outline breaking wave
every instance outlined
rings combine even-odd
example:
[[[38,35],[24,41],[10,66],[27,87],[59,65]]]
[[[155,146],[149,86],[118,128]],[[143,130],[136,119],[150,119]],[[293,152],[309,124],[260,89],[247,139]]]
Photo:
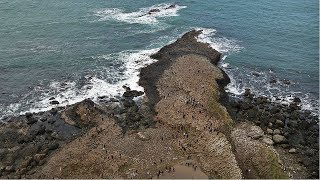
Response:
[[[127,23],[132,24],[158,24],[161,19],[167,17],[179,16],[178,11],[182,9],[186,8],[186,6],[182,6],[176,5],[173,7],[169,6],[172,4],[159,4],[149,7],[145,8],[141,8],[137,11],[133,12],[126,12],[125,10],[116,8],[108,8],[99,10],[95,12],[95,15],[99,17],[99,21],[118,21]],[[154,12],[149,14],[150,10],[154,10],[155,9],[159,10],[159,12]]]
[[[10,116],[25,114],[27,112],[41,112],[49,110],[55,107],[62,107],[68,105],[74,104],[83,100],[89,98],[97,102],[101,96],[108,98],[121,96],[124,91],[122,87],[124,85],[131,87],[133,89],[143,91],[142,87],[138,85],[139,77],[139,69],[155,61],[149,57],[160,49],[151,49],[149,50],[139,50],[123,51],[119,53],[90,57],[100,61],[113,62],[114,64],[107,68],[101,67],[95,70],[91,74],[81,77],[76,81],[65,81],[61,82],[57,81],[53,81],[46,86],[41,85],[37,86],[27,95],[18,102],[6,106],[2,105],[0,107],[0,119]],[[49,104],[53,98],[60,103],[57,105]]]

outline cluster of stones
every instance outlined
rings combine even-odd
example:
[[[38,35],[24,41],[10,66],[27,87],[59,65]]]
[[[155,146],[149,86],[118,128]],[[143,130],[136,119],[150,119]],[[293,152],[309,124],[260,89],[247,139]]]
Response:
[[[310,178],[318,177],[318,161],[319,139],[318,141],[319,133],[318,116],[314,115],[309,111],[302,111],[300,105],[301,101],[299,98],[295,98],[291,104],[286,105],[273,102],[266,97],[261,96],[256,98],[247,88],[242,98],[230,98],[230,103],[226,106],[233,119],[237,121],[250,121],[261,127],[267,135],[263,140],[266,144],[278,146],[288,150],[289,153],[295,153],[299,157],[302,164],[310,170]]]

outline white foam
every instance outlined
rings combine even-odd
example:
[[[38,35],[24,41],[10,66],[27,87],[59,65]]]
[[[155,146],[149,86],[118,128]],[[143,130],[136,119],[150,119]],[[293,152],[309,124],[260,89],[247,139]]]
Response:
[[[216,35],[217,31],[215,29],[203,28],[196,28],[196,30],[202,30],[202,33],[198,36],[197,40],[200,42],[207,43],[214,49],[224,54],[232,52],[239,52],[242,48],[243,47],[239,46],[236,40],[230,39],[223,37],[217,37]]]
[[[125,10],[116,8],[108,8],[96,11],[95,14],[96,16],[100,17],[99,21],[110,21],[110,20],[123,22],[131,24],[136,24],[134,23],[143,24],[155,24],[159,23],[159,19],[161,18],[168,17],[178,16],[178,11],[182,9],[186,8],[186,6],[181,6],[177,5],[173,8],[167,8],[171,5],[169,4],[160,4],[145,8],[140,8],[138,11],[134,12],[125,12]],[[147,14],[152,9],[158,9],[161,11],[159,12],[155,12],[151,14]]]
[[[2,119],[7,116],[18,115],[22,115],[27,112],[31,112],[35,113],[40,112],[47,111],[55,107],[62,107],[68,105],[74,104],[88,98],[92,99],[94,101],[98,101],[98,96],[106,96],[110,97],[119,96],[125,91],[122,87],[124,85],[128,86],[132,89],[143,91],[143,87],[138,85],[139,77],[139,69],[156,61],[149,56],[160,49],[151,49],[149,50],[124,51],[123,52],[100,56],[96,58],[103,58],[106,60],[114,60],[123,61],[124,75],[115,83],[109,83],[107,79],[100,78],[94,75],[85,77],[86,83],[82,87],[78,87],[76,82],[60,82],[54,81],[49,84],[46,88],[42,87],[36,87],[32,93],[42,95],[36,96],[35,94],[33,99],[28,99],[22,102],[10,104],[9,106],[5,107],[1,106],[0,109],[3,115],[0,119]],[[52,96],[61,103],[58,105],[51,105],[49,100]],[[30,105],[29,101],[35,102]]]
[[[231,93],[235,95],[239,95],[238,96],[244,93],[244,89],[243,89],[239,87],[240,85],[241,84],[237,84],[236,80],[232,77],[234,76],[230,76],[229,74],[230,82],[226,87],[225,91]]]

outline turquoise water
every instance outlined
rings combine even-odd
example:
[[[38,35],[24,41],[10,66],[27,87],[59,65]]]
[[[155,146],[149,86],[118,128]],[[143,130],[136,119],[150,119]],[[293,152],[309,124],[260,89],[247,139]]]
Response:
[[[55,107],[49,104],[49,98],[54,97],[63,105],[75,103],[85,98],[92,98],[96,101],[98,96],[117,96],[123,92],[121,86],[126,84],[136,89],[142,89],[136,84],[140,68],[154,61],[148,57],[164,45],[173,41],[184,33],[195,28],[204,30],[198,41],[207,42],[225,55],[221,64],[230,76],[232,81],[227,90],[235,94],[240,94],[244,88],[249,87],[256,93],[273,97],[281,97],[290,102],[290,95],[301,97],[305,108],[317,111],[319,95],[319,40],[318,36],[319,22],[319,8],[318,1],[289,0],[249,1],[221,0],[212,1],[208,0],[197,1],[193,0],[180,1],[140,0],[110,0],[106,1],[96,0],[87,1],[83,0],[68,0],[60,1],[38,0],[0,0],[0,118],[14,114],[18,114],[28,111],[41,111]],[[150,15],[142,16],[153,8],[160,8],[161,12]],[[179,4],[173,9],[165,9],[172,3]],[[292,83],[288,85],[282,83],[282,79],[287,79]],[[276,79],[277,83],[272,85],[268,82],[272,79]]]

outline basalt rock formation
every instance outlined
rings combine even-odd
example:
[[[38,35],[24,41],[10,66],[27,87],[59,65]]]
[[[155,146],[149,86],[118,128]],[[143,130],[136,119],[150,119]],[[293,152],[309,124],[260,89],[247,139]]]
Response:
[[[143,93],[124,86],[126,92],[119,99],[100,97],[101,102],[97,104],[88,100],[69,106],[37,114],[28,113],[23,116],[9,118],[7,122],[0,125],[0,178],[205,178],[288,178],[288,171],[285,170],[282,158],[295,159],[298,153],[296,149],[290,149],[290,154],[277,148],[277,144],[273,145],[276,141],[283,145],[289,140],[282,132],[283,122],[274,120],[274,125],[266,130],[267,123],[259,119],[260,124],[247,120],[246,116],[255,117],[256,113],[249,102],[238,103],[233,101],[230,105],[223,87],[230,82],[229,78],[217,65],[220,59],[221,54],[206,44],[197,41],[197,36],[202,32],[193,30],[187,33],[173,43],[164,47],[151,57],[159,61],[141,69],[139,84],[145,88],[144,96],[140,97]],[[188,173],[189,177],[181,176]]]

